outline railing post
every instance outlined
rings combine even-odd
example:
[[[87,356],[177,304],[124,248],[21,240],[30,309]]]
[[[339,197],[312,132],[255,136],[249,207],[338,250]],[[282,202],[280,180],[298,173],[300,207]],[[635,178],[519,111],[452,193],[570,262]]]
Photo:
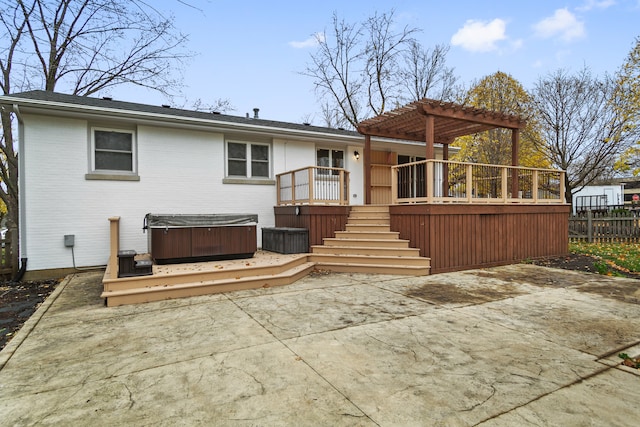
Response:
[[[501,172],[501,188],[503,203],[506,203],[508,199],[508,168],[506,167],[502,167]],[[512,194],[512,198],[517,198],[518,194]],[[517,176],[517,169],[514,169],[515,173],[516,178]],[[512,178],[513,180],[514,173],[513,171],[512,174]],[[512,189],[514,188],[512,184]]]
[[[339,204],[342,205],[344,204],[344,170],[340,170],[339,173]]]
[[[315,203],[313,203],[314,193],[314,188],[315,184],[314,177],[315,169],[314,167],[310,167],[308,172],[309,192],[309,204],[311,205]]]
[[[276,177],[276,181],[277,201],[277,206],[280,206],[281,204],[281,177],[282,176],[278,175]]]
[[[118,263],[119,241],[119,225],[120,217],[111,217],[107,219],[110,221],[110,250],[109,265],[110,279],[118,279]]]
[[[468,203],[472,203],[473,197],[473,165],[468,163],[465,167],[466,173],[466,195],[467,201]]]
[[[433,203],[434,191],[434,164],[433,160],[428,160],[426,164],[426,170],[427,178],[425,183],[426,189],[427,203]]]
[[[344,188],[346,193],[345,196],[345,205],[349,205],[350,204],[349,200],[350,194],[350,172],[345,170],[343,170],[345,182]]]
[[[291,203],[294,204],[295,204],[296,200],[296,196],[295,192],[296,188],[295,183],[295,172],[291,172],[291,180],[290,178],[291,185]]]
[[[398,166],[392,166],[391,169],[391,188],[392,204],[397,204],[398,202]]]
[[[565,172],[561,170],[560,175],[560,188],[559,192],[560,192],[559,196],[562,203],[566,203],[567,202],[565,196]]]
[[[533,192],[532,197],[533,203],[537,204],[538,202],[539,188],[539,179],[538,170],[534,169],[532,172],[532,189],[531,191]]]

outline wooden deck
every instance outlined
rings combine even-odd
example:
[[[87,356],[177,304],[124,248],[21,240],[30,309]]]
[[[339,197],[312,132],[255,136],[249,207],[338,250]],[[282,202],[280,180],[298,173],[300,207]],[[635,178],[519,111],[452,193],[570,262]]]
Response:
[[[219,261],[158,265],[153,265],[153,274],[148,276],[112,278],[111,266],[108,266],[103,279],[103,291],[101,295],[109,306],[123,305],[232,291],[284,285],[292,283],[308,274],[314,269],[315,263],[308,261],[307,254],[282,255],[263,251],[258,251],[253,258]],[[150,257],[147,253],[141,257]]]
[[[420,204],[390,205],[390,230],[399,233],[399,238],[409,240],[409,247],[420,249],[420,256],[431,258],[431,274],[510,264],[529,259],[551,256],[559,256],[568,253],[568,221],[570,206],[565,204],[538,205],[534,204],[489,204],[477,205],[441,204]],[[294,212],[295,207],[275,207],[276,225],[284,227],[302,227],[310,229],[310,246],[317,245],[325,238],[332,238],[347,221],[349,207],[339,207],[340,211],[331,206],[302,206],[297,216]]]

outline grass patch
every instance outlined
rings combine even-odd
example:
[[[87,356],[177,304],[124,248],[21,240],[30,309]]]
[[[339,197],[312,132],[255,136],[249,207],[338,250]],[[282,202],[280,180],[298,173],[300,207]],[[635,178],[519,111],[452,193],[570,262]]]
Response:
[[[627,272],[640,273],[640,244],[636,243],[588,243],[580,242],[578,243],[570,243],[569,248],[570,252],[578,254],[594,256],[602,261],[598,263],[597,268],[601,274],[616,274],[607,267],[611,266]]]

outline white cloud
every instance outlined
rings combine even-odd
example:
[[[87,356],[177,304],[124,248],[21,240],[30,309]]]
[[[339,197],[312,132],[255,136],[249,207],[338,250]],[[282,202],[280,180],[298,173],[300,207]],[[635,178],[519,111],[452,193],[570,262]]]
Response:
[[[291,47],[298,49],[313,47],[317,46],[319,42],[325,41],[325,37],[324,33],[317,33],[303,41],[292,41],[288,43]]]
[[[585,36],[586,32],[585,31],[584,22],[578,20],[575,15],[569,12],[567,8],[556,10],[553,16],[545,18],[533,26],[536,35],[543,38],[550,38],[555,36],[559,36],[563,40],[567,42]]]
[[[506,22],[501,19],[495,19],[490,22],[471,20],[467,20],[463,27],[458,30],[451,38],[451,44],[455,46],[460,46],[467,50],[477,52],[486,52],[498,49],[496,43],[507,38],[505,34],[506,26]]]
[[[610,7],[616,4],[616,0],[586,0],[582,6],[576,8],[576,10],[583,12],[585,11],[589,11],[593,9],[605,9]]]

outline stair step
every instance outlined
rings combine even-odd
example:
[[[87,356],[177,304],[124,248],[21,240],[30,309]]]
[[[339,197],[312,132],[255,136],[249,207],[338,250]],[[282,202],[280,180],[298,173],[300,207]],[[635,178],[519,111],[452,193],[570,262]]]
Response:
[[[346,224],[346,231],[362,232],[363,231],[372,232],[370,231],[377,232],[390,232],[390,226],[385,224],[386,225],[376,224]]]
[[[377,218],[385,220],[389,220],[390,216],[389,212],[367,211],[351,211],[348,218],[350,221],[351,219],[370,218]]]
[[[374,217],[359,217],[357,218],[349,218],[346,224],[358,225],[356,224],[365,225],[389,225],[389,218],[386,219]]]
[[[312,246],[312,253],[317,254],[343,254],[366,255],[390,256],[401,257],[405,256],[412,257],[419,257],[419,249],[413,248],[366,247],[350,246],[323,246],[320,245],[316,246]]]
[[[322,270],[326,270],[334,272],[351,273],[376,274],[400,275],[411,276],[422,276],[429,275],[430,271],[430,266],[394,265],[382,265],[368,264],[348,263],[350,264],[322,262],[324,263],[318,263],[316,268]]]
[[[305,276],[315,268],[315,262],[305,262],[280,273],[271,275],[255,275],[233,279],[223,279],[198,282],[182,283],[167,286],[159,285],[142,288],[111,291],[104,291],[100,297],[107,298],[107,306],[114,306],[163,300],[233,291],[285,285],[290,284]]]
[[[430,267],[430,259],[421,257],[410,257],[406,256],[400,257],[396,256],[356,255],[315,254],[316,253],[309,255],[309,260],[321,264],[329,263],[334,264],[363,264],[386,265],[394,266],[395,265],[409,265],[426,267]]]
[[[326,246],[345,246],[368,247],[402,248],[409,248],[409,240],[393,239],[377,239],[355,238],[325,238],[322,243]]]
[[[335,231],[335,238],[350,239],[365,239],[388,240],[397,240],[399,237],[399,232],[394,232],[390,231],[386,232],[366,231]]]
[[[389,207],[386,205],[354,205],[352,206],[351,207],[350,212],[384,212],[389,213]]]

